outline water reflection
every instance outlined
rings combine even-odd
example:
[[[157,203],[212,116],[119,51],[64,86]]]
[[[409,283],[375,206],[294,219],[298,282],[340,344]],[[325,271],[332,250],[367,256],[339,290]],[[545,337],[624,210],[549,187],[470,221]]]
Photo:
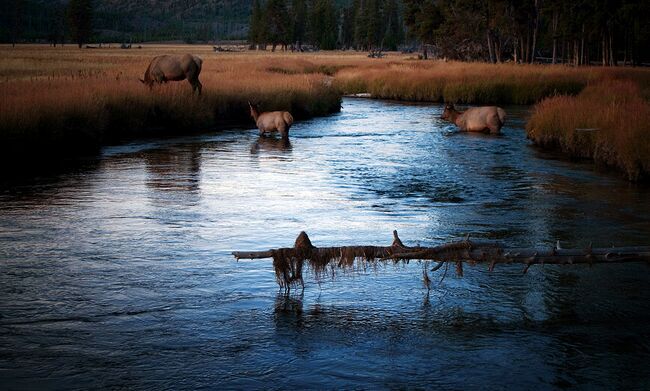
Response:
[[[199,388],[211,383],[230,388],[547,388],[581,385],[587,388],[639,388],[650,380],[642,364],[650,360],[648,273],[643,265],[532,267],[524,277],[519,266],[500,266],[491,274],[483,267],[465,268],[465,277],[433,275],[431,292],[422,287],[420,264],[367,268],[316,281],[307,275],[305,292],[287,296],[278,292],[270,260],[237,262],[229,255],[232,250],[260,250],[292,244],[298,232],[306,229],[316,246],[339,244],[388,244],[394,228],[408,244],[435,244],[468,234],[516,245],[552,246],[558,238],[568,246],[645,243],[650,235],[650,189],[590,171],[589,167],[548,158],[528,146],[521,127],[525,110],[509,109],[509,120],[500,137],[463,134],[445,135],[446,129],[432,116],[440,107],[348,100],[342,113],[293,125],[291,141],[259,137],[254,129],[106,148],[99,163],[88,168],[8,188],[0,192],[0,365],[0,382],[14,388],[33,388],[45,383],[53,388],[70,388],[71,381],[86,388]]]
[[[277,330],[286,327],[302,327],[304,322],[303,313],[303,307],[304,293],[298,294],[289,294],[281,292],[276,295],[274,310],[274,318]]]
[[[284,138],[276,138],[265,136],[260,136],[251,146],[250,151],[253,156],[262,152],[291,152],[292,148],[291,140]]]
[[[142,154],[148,174],[146,185],[154,191],[196,194],[200,188],[201,154],[202,145],[199,143],[193,143],[170,148],[149,150]]]

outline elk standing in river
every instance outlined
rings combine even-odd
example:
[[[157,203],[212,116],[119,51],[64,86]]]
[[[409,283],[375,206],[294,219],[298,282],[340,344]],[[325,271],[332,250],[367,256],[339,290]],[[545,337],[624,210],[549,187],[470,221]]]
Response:
[[[293,117],[288,111],[260,112],[257,104],[253,104],[249,101],[250,115],[255,121],[261,135],[265,135],[266,133],[279,132],[282,138],[288,138],[289,130],[293,122]]]
[[[463,131],[476,132],[488,132],[491,134],[499,134],[501,128],[505,122],[506,113],[502,108],[494,106],[477,107],[468,109],[463,112],[457,112],[452,104],[446,104],[441,119],[446,120],[455,124]]]
[[[198,78],[201,71],[202,63],[202,59],[197,56],[186,54],[180,57],[165,55],[158,56],[153,59],[149,65],[144,75],[144,80],[140,79],[141,82],[147,85],[151,88],[154,83],[165,83],[168,81],[179,81],[187,79],[191,85],[193,92],[198,90],[198,94],[201,95],[202,85]]]

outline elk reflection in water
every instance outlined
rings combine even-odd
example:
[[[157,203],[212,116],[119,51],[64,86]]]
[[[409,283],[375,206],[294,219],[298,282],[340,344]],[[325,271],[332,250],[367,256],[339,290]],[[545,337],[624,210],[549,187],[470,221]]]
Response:
[[[281,138],[279,139],[271,137],[260,136],[251,146],[250,151],[253,155],[257,154],[260,152],[272,152],[276,151],[281,152],[291,152],[292,148],[292,144],[288,138]]]

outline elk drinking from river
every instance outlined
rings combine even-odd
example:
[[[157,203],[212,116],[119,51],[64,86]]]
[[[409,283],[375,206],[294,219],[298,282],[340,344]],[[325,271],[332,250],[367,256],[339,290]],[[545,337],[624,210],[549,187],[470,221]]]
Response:
[[[441,119],[446,120],[455,124],[463,131],[476,132],[488,132],[492,134],[498,134],[505,121],[506,113],[502,108],[494,106],[490,106],[470,108],[463,112],[456,111],[453,104],[446,104],[442,115]]]

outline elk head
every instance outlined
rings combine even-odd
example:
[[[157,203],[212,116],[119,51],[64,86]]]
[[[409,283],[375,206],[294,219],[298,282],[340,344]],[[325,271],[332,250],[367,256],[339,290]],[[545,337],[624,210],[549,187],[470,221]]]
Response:
[[[445,105],[444,110],[440,118],[444,120],[451,121],[452,119],[452,114],[456,114],[457,112],[455,109],[453,104],[449,103],[448,103],[446,104]]]

